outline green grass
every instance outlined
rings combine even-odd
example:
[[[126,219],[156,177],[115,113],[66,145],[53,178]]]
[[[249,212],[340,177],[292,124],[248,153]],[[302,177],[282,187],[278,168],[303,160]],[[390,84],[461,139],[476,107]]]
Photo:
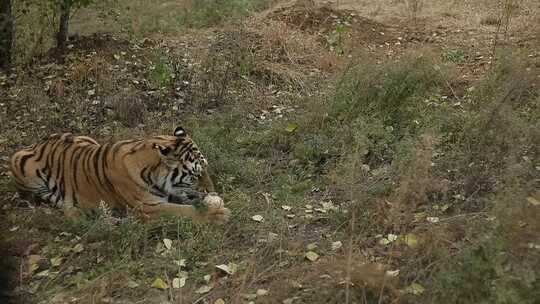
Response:
[[[229,1],[221,0],[203,0],[201,1],[194,1],[183,10],[176,18],[178,24],[193,27],[203,27],[214,26],[230,20],[235,21],[247,16],[250,13],[262,10],[269,7],[270,0],[233,0]]]

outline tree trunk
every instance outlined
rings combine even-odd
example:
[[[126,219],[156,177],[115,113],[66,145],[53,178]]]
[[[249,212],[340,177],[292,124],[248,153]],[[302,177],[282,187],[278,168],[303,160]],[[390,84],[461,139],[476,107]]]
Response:
[[[60,6],[60,16],[59,29],[57,33],[57,47],[61,52],[65,52],[68,35],[69,21],[71,5],[71,0],[63,0]]]
[[[11,63],[11,52],[13,40],[13,20],[11,8],[12,6],[11,0],[0,0],[0,69],[9,67]]]

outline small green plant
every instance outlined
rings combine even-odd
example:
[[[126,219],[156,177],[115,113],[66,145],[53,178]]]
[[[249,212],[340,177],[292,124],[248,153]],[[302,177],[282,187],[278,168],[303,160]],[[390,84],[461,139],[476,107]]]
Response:
[[[336,52],[339,55],[345,55],[344,42],[345,36],[348,28],[351,17],[347,15],[347,18],[341,19],[336,20],[335,28],[330,33],[326,35],[326,41],[331,50]]]
[[[165,88],[169,86],[172,82],[173,78],[173,71],[169,63],[168,58],[164,56],[160,56],[157,62],[154,66],[151,76],[154,84],[157,88]]]
[[[458,49],[456,50],[448,50],[442,53],[442,59],[447,62],[457,63],[461,63],[465,61],[466,60],[466,56],[464,52],[462,50]]]

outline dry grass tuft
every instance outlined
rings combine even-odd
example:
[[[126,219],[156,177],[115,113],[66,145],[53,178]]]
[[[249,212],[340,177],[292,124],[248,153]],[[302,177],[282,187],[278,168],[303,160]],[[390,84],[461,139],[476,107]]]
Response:
[[[147,111],[146,106],[142,99],[133,91],[125,90],[111,97],[110,103],[114,113],[113,118],[121,122],[124,126],[129,127],[134,127],[145,122]]]

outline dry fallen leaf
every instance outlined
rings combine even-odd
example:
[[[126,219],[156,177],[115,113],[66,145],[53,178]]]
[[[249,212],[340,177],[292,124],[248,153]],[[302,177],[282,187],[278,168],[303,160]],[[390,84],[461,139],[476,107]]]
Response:
[[[282,205],[281,208],[282,209],[286,211],[289,211],[293,208],[290,206],[286,205]]]
[[[306,248],[307,250],[312,251],[314,250],[319,246],[315,243],[311,243],[307,245]]]
[[[36,271],[39,267],[39,263],[42,258],[40,255],[30,255],[29,254],[27,263],[29,272],[32,273]]]
[[[54,257],[56,258],[51,258],[50,260],[51,264],[53,267],[57,267],[61,265],[64,259],[65,258],[59,257]]]
[[[214,304],[225,304],[225,301],[221,298],[219,298],[215,300]]]
[[[78,244],[75,246],[74,246],[72,250],[74,251],[72,252],[78,253],[82,252],[84,250],[84,246],[80,243]]]
[[[44,270],[36,274],[37,277],[45,277],[49,276],[49,270]]]
[[[398,236],[394,234],[388,234],[387,237],[381,238],[379,241],[380,244],[383,245],[387,245],[397,240]]]
[[[178,266],[181,267],[185,267],[186,265],[186,259],[182,259],[178,260],[174,260],[173,263]]]
[[[233,275],[236,271],[238,269],[238,265],[234,263],[230,263],[226,265],[225,264],[214,266],[217,268],[221,270],[227,274],[229,275]]]
[[[257,297],[257,295],[255,294],[244,294],[241,296],[245,299],[243,300],[251,301],[256,299]]]
[[[418,239],[415,234],[410,233],[403,236],[401,238],[402,242],[406,244],[408,247],[413,248],[417,247],[418,243]]]
[[[399,275],[400,271],[399,269],[395,270],[387,270],[385,273],[386,276],[391,277],[397,277]]]
[[[440,221],[439,217],[427,217],[426,219],[427,221],[432,223],[436,223]]]
[[[316,252],[311,251],[307,251],[309,252],[306,252],[305,256],[309,261],[313,262],[317,260],[318,260],[319,256]]]
[[[534,206],[538,206],[540,205],[540,201],[535,198],[531,196],[526,198],[528,199],[527,200],[530,204]]]
[[[259,215],[254,215],[253,217],[252,215],[252,220],[256,221],[257,222],[262,222],[264,220],[263,216]]]
[[[165,238],[164,240],[163,238],[163,242],[166,249],[169,250],[172,248],[172,240],[171,240],[167,238]]]
[[[341,248],[342,246],[342,242],[340,241],[334,241],[336,242],[332,242],[331,247],[332,250],[335,251]]]
[[[132,289],[135,288],[136,288],[140,285],[134,281],[130,281],[127,283],[127,287]]]
[[[259,296],[264,296],[268,294],[268,290],[264,289],[259,289],[256,291],[256,295]]]
[[[172,284],[173,288],[178,289],[184,287],[186,283],[186,277],[182,277],[180,278],[174,278],[172,282]]]
[[[205,285],[203,286],[202,286],[195,291],[195,293],[199,294],[203,294],[207,293],[212,290],[212,287],[210,286]]]
[[[152,284],[151,287],[158,289],[159,289],[163,290],[168,289],[168,285],[160,278],[156,278]]]
[[[272,242],[276,241],[279,237],[279,235],[275,233],[271,232],[268,233],[268,239],[267,237],[268,242]]]

